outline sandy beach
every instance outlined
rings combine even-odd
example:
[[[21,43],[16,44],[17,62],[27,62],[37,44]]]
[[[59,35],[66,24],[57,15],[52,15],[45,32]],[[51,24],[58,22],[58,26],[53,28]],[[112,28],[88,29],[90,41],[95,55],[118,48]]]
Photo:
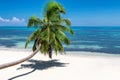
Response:
[[[15,66],[0,70],[0,80],[120,80],[120,57],[118,56],[114,56],[110,55],[106,56],[92,55],[82,55],[76,56],[70,55],[53,55],[53,59],[49,59],[48,56],[41,55],[39,52],[37,55],[36,55],[31,59],[21,64]],[[1,64],[18,60],[25,57],[31,53],[31,51],[13,50],[0,50],[0,64]],[[91,52],[76,52],[79,53],[84,54],[84,53],[88,54]],[[69,52],[67,52],[67,54],[71,53]],[[73,53],[75,53],[74,51]]]

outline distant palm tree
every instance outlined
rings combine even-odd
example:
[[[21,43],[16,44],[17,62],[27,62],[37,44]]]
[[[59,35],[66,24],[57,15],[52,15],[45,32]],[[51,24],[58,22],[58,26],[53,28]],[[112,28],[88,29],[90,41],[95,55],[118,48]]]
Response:
[[[65,10],[63,6],[57,2],[55,1],[51,1],[53,2],[49,2],[45,8],[44,15],[44,16],[43,20],[40,19],[35,16],[33,16],[29,19],[28,23],[28,27],[30,28],[32,27],[37,28],[37,30],[31,34],[28,38],[26,42],[25,47],[26,48],[29,42],[34,41],[34,44],[32,50],[33,48],[33,53],[25,58],[14,62],[1,65],[0,64],[0,69],[12,66],[18,64],[27,60],[31,58],[39,51],[44,54],[48,54],[50,59],[51,57],[52,59],[52,50],[56,51],[55,52],[55,53],[60,52],[60,53],[64,52],[64,48],[62,44],[63,43],[67,44],[68,45],[70,44],[70,40],[68,38],[65,34],[64,32],[66,32],[66,31],[72,34],[73,34],[73,32],[71,28],[69,27],[71,24],[71,22],[67,19],[62,18],[61,14],[65,14]]]

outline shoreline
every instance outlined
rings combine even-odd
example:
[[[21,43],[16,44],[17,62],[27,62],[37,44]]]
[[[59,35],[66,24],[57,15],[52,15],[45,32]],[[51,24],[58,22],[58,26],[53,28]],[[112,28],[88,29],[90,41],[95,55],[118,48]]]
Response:
[[[61,54],[60,55],[71,56],[79,57],[80,56],[98,56],[101,57],[99,56],[104,57],[120,57],[120,54],[114,54],[101,52],[97,52],[83,51],[65,51],[65,53]],[[22,49],[20,48],[10,48],[2,47],[1,46],[0,51],[8,50],[6,51],[23,51],[32,53],[32,50],[28,48],[27,49],[23,48]],[[54,51],[53,51],[53,53],[56,53]],[[58,54],[59,56],[59,52]],[[54,54],[53,54],[53,55],[54,55]]]

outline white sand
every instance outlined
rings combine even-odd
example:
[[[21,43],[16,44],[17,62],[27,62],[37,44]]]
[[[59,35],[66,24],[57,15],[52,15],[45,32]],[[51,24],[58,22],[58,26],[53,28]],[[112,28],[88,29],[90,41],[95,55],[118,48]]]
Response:
[[[21,68],[21,64],[15,66],[11,67],[1,70],[0,71],[0,80],[120,80],[120,57],[118,56],[98,56],[92,55],[94,56],[81,55],[77,56],[63,55],[53,56],[53,57],[52,61],[48,61],[51,60],[46,56],[38,54],[32,58],[31,62],[27,62],[27,61],[23,63],[22,64],[24,67],[25,68]],[[0,64],[13,61],[16,60],[18,60],[30,54],[32,52],[22,51],[17,51],[4,50],[0,50]],[[79,53],[83,54],[81,53],[90,54],[87,52],[79,52]],[[72,52],[75,53],[77,52]]]

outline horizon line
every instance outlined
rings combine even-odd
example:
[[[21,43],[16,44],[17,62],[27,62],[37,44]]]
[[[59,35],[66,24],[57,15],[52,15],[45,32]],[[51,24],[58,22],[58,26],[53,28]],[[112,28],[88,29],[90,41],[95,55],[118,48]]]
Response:
[[[115,25],[104,25],[106,26],[102,25],[97,25],[99,26],[95,25],[91,26],[93,25],[88,26],[90,25],[85,26],[87,25],[78,25],[76,26],[69,26],[72,27],[114,27],[112,26],[116,27],[120,27],[120,25],[115,26],[117,25],[113,26]],[[6,25],[8,26],[0,26],[1,27],[27,27],[25,26],[18,26],[20,25],[16,26],[9,25],[11,26]]]

